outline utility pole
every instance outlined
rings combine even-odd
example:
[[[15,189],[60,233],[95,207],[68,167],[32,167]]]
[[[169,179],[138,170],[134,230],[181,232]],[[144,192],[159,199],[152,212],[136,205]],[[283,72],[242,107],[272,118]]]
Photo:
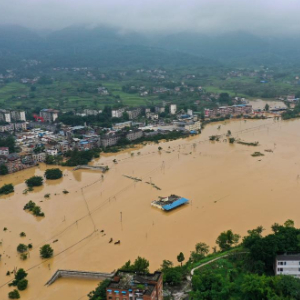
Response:
[[[120,220],[122,223],[122,212],[120,212]]]

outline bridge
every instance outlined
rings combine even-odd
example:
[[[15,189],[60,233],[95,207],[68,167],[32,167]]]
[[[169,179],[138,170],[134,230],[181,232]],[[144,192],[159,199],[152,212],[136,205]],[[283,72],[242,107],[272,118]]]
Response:
[[[89,279],[95,279],[102,280],[109,279],[113,277],[115,273],[115,271],[111,273],[93,272],[84,271],[70,270],[62,270],[58,269],[53,275],[50,279],[45,285],[49,286],[50,285],[54,283],[58,278],[70,278]]]
[[[79,165],[77,166],[72,170],[86,169],[95,170],[99,170],[103,172],[109,171],[107,170],[109,169],[108,166],[95,166],[83,165]]]

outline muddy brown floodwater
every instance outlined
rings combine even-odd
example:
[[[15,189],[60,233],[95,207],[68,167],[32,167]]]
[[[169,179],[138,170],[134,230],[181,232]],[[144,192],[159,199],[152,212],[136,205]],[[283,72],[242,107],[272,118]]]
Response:
[[[158,152],[158,144],[151,144],[139,149],[114,155],[102,155],[100,159],[92,162],[96,165],[107,164],[111,169],[102,177],[98,171],[73,171],[69,168],[62,168],[64,175],[63,179],[45,182],[44,186],[25,195],[21,192],[26,188],[24,180],[33,175],[42,175],[47,166],[43,165],[0,178],[0,184],[11,183],[15,184],[15,192],[8,196],[0,198],[0,234],[2,259],[0,263],[0,299],[7,299],[7,294],[11,289],[4,283],[13,278],[5,275],[16,267],[28,270],[29,285],[27,290],[21,293],[22,299],[67,300],[87,299],[86,294],[97,285],[96,281],[72,279],[60,279],[48,288],[44,285],[57,269],[65,269],[110,272],[119,267],[128,260],[133,260],[139,255],[149,259],[151,270],[158,268],[164,258],[176,262],[176,257],[181,250],[187,258],[197,242],[204,242],[214,247],[216,238],[220,232],[230,229],[242,235],[246,234],[247,230],[262,224],[267,229],[275,222],[282,223],[289,218],[299,222],[300,197],[300,120],[288,121],[276,121],[269,119],[252,121],[229,121],[207,125],[202,134],[192,138],[161,143],[162,151]],[[191,203],[167,214],[149,204],[159,196],[166,196],[172,193],[189,198]],[[255,147],[227,143],[221,138],[220,142],[208,142],[209,135],[226,134],[229,129],[233,136],[250,142],[259,141],[260,145]],[[29,200],[36,202],[45,214],[45,218],[37,218],[22,209]],[[51,260],[43,261],[39,256],[39,247],[49,242],[54,249],[55,256]],[[27,261],[21,261],[16,250],[18,243],[34,244]],[[266,155],[261,157],[252,157],[251,154],[258,150]],[[141,178],[143,182],[136,182],[122,175]],[[120,246],[109,242],[110,238],[121,241]],[[156,189],[144,182],[154,182],[161,190]],[[26,232],[26,238],[18,236],[21,231]],[[44,198],[46,193],[51,193],[49,200]],[[64,189],[68,190],[70,194],[63,194]],[[2,231],[3,226],[8,228],[7,232]],[[271,148],[274,152],[263,152]],[[113,159],[118,160],[117,164],[113,164]]]

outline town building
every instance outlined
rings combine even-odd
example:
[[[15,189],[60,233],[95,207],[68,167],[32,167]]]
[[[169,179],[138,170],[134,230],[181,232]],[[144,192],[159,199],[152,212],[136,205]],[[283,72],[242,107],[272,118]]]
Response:
[[[131,141],[133,141],[143,137],[143,131],[138,129],[134,130],[130,130],[126,135],[126,138]]]
[[[177,105],[175,104],[171,104],[170,107],[170,114],[175,115],[177,110]]]
[[[119,270],[115,275],[113,279],[107,287],[106,290],[106,295],[108,300],[163,300],[163,277],[161,272],[157,272],[150,274],[140,274],[129,272]]]
[[[45,162],[46,158],[46,154],[45,152],[41,152],[39,153],[35,153],[37,154],[33,153],[32,156],[34,161],[37,162]]]
[[[112,126],[112,129],[115,130],[120,130],[126,127],[131,127],[132,125],[132,121],[126,121],[128,122],[117,123]]]
[[[0,109],[0,121],[8,123],[11,123],[11,115],[9,111],[2,109]]]
[[[101,146],[104,148],[111,146],[112,146],[116,145],[118,141],[120,138],[120,136],[113,132],[105,134],[102,138],[101,136]]]
[[[0,155],[8,155],[9,153],[9,148],[7,147],[0,147]]]
[[[26,118],[25,111],[19,110],[12,110],[14,111],[10,111],[11,117],[12,120],[15,121],[26,121]]]
[[[155,108],[155,112],[157,113],[161,113],[165,112],[165,107],[156,106]]]
[[[142,109],[140,108],[137,108],[129,110],[126,111],[130,120],[135,119],[141,114]]]
[[[125,108],[119,108],[121,109],[112,110],[112,117],[120,118],[122,117],[124,112],[125,112]]]
[[[274,269],[275,273],[275,275],[288,275],[300,278],[300,254],[284,254],[282,255],[277,255],[275,261]]]
[[[59,110],[58,112],[58,110],[50,109],[42,109],[40,112],[40,117],[42,117],[43,118],[45,122],[49,122],[50,123],[55,122],[55,121],[58,117]]]
[[[241,104],[237,105],[227,106],[223,106],[213,109],[204,109],[204,111],[205,117],[209,118],[218,117],[224,117],[228,115],[233,115],[250,114],[253,112],[252,105],[246,104]]]

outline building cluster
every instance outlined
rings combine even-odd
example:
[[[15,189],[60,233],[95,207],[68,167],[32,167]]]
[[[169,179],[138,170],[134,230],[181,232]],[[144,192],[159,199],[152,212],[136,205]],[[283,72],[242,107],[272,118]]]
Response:
[[[19,110],[10,110],[0,109],[0,132],[6,132],[13,131],[26,130],[26,118],[25,111]]]
[[[60,155],[64,155],[66,152],[75,150],[84,151],[96,148],[105,148],[118,145],[122,145],[151,136],[166,134],[172,131],[177,131],[189,133],[198,133],[201,129],[201,124],[196,114],[194,115],[192,109],[186,112],[182,110],[178,111],[176,104],[170,104],[170,113],[174,117],[166,123],[164,119],[158,116],[166,111],[164,106],[158,106],[151,108],[132,108],[134,109],[121,108],[117,110],[112,110],[112,116],[119,118],[126,112],[129,117],[129,121],[117,123],[113,124],[111,128],[92,128],[84,126],[69,126],[62,124],[58,127],[54,123],[57,119],[60,111],[52,109],[42,109],[38,115],[34,115],[35,122],[25,122],[25,112],[21,111],[0,111],[0,118],[9,121],[15,120],[19,123],[6,123],[2,126],[12,126],[12,128],[18,124],[24,125],[20,131],[15,131],[16,141],[16,147],[19,153],[9,153],[8,148],[0,148],[0,155],[1,157],[0,164],[5,164],[8,168],[9,172],[15,172],[35,165],[41,162],[45,162],[47,155],[55,156]],[[82,112],[86,115],[97,115],[99,111],[87,109]],[[136,119],[145,111],[145,117],[140,118],[138,123]]]
[[[156,272],[148,274],[141,274],[123,271],[119,270],[115,275],[109,284],[106,289],[106,299],[111,300],[163,300],[163,277],[161,272]]]
[[[223,106],[213,109],[205,109],[204,112],[205,117],[210,118],[224,117],[230,115],[237,115],[250,114],[253,112],[252,105],[246,104],[239,104],[237,105],[227,106]]]

